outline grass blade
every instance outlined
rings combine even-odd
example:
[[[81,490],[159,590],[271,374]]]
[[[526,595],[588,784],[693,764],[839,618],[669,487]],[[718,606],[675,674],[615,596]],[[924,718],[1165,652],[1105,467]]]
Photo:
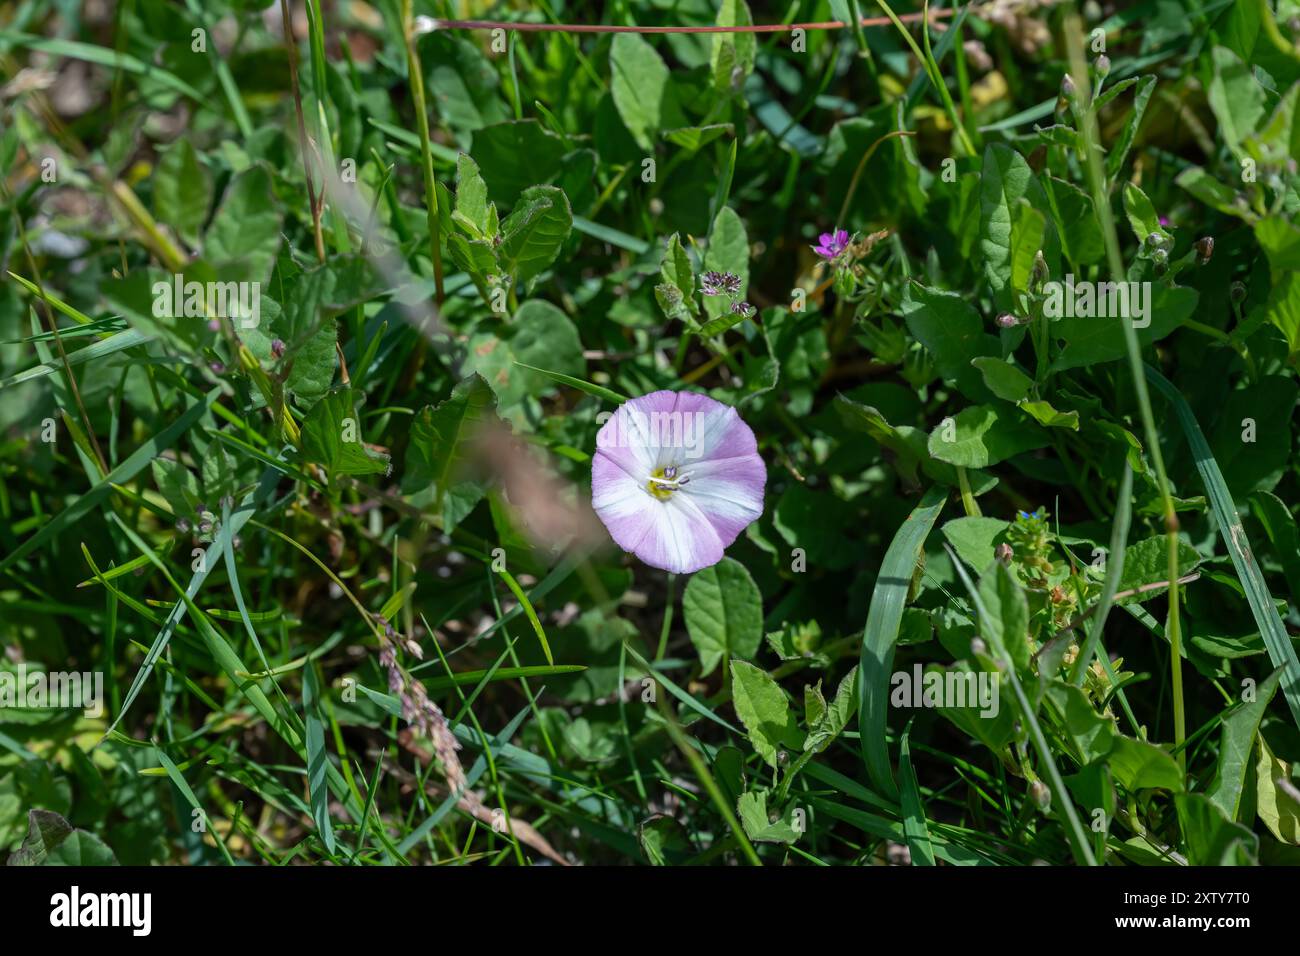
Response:
[[[884,796],[897,800],[898,792],[891,770],[885,732],[890,678],[895,647],[909,587],[925,541],[947,498],[947,489],[935,485],[928,490],[897,532],[886,553],[875,586],[864,632],[859,671],[859,725],[863,758],[873,784]]]
[[[1251,548],[1235,504],[1211,450],[1190,407],[1175,386],[1152,367],[1146,366],[1146,378],[1172,405],[1190,445],[1197,470],[1201,476],[1222,537],[1274,667],[1283,669],[1281,688],[1296,725],[1300,728],[1300,663]]]

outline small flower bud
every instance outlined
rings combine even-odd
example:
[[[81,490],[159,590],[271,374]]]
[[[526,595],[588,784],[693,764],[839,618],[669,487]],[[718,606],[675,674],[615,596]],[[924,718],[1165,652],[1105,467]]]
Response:
[[[980,637],[976,636],[971,641],[970,647],[973,654],[980,655],[985,653],[987,649],[987,645],[985,643]]]
[[[1111,63],[1107,55],[1103,54],[1097,58],[1095,65],[1095,69],[1098,76],[1102,78],[1106,77],[1110,71],[1111,67]]]
[[[1207,264],[1211,259],[1213,254],[1215,242],[1214,238],[1210,236],[1205,236],[1195,242],[1195,247],[1197,254],[1197,263],[1202,266]]]
[[[1046,282],[1050,275],[1049,269],[1041,249],[1036,252],[1034,262],[1031,278],[1031,288],[1038,289]]]
[[[286,345],[284,341],[276,337],[271,344],[271,349],[273,356],[277,359],[282,358],[286,350]]]
[[[1239,281],[1234,281],[1230,287],[1230,297],[1234,303],[1239,304],[1243,302],[1247,295],[1247,290],[1245,284]]]
[[[1153,252],[1152,257],[1155,274],[1160,277],[1167,272],[1169,255],[1167,251],[1163,248],[1158,248]]]
[[[1004,312],[999,314],[995,320],[996,324],[1001,328],[1006,329],[1014,328],[1019,322],[1013,314]]]
[[[1051,793],[1048,787],[1040,780],[1036,780],[1029,786],[1029,794],[1038,808],[1044,812],[1049,809],[1051,802]]]
[[[1061,97],[1067,100],[1072,100],[1076,93],[1076,88],[1074,82],[1068,73],[1064,73],[1060,85],[1060,93]]]
[[[1003,542],[996,547],[995,552],[995,558],[1004,564],[1009,563],[1013,555],[1013,550],[1009,543]]]

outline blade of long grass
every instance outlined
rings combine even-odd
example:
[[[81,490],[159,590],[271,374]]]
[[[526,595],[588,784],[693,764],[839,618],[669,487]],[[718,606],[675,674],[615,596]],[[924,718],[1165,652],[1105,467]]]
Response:
[[[900,740],[899,775],[901,782],[901,801],[904,829],[913,865],[935,866],[934,855],[918,783],[910,757],[909,739],[912,724],[910,720]]]
[[[1171,404],[1191,448],[1196,468],[1201,477],[1223,541],[1244,591],[1250,609],[1274,667],[1283,669],[1281,688],[1296,725],[1300,728],[1300,662],[1253,553],[1234,501],[1215,458],[1191,409],[1176,387],[1155,369],[1147,365],[1145,369],[1147,379]]]
[[[947,489],[936,486],[930,488],[896,533],[887,550],[876,581],[865,627],[860,660],[858,690],[860,743],[866,768],[874,786],[885,796],[897,801],[898,793],[890,765],[886,732],[889,685],[895,648],[907,595],[924,543],[938,516],[948,495]]]

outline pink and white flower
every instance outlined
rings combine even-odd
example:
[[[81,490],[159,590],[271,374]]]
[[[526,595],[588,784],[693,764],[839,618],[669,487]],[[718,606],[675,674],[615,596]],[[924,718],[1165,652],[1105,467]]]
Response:
[[[734,409],[702,394],[661,390],[627,401],[599,430],[592,472],[593,507],[617,544],[651,566],[677,573],[690,573],[715,564],[743,530],[762,513],[766,471],[753,432]]]

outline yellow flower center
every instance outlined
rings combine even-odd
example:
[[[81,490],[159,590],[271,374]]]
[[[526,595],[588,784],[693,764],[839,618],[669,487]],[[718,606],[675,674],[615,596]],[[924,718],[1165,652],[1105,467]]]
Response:
[[[689,476],[680,472],[677,466],[671,465],[654,469],[647,481],[646,487],[650,494],[660,501],[665,501],[671,498],[672,494],[689,482]]]

